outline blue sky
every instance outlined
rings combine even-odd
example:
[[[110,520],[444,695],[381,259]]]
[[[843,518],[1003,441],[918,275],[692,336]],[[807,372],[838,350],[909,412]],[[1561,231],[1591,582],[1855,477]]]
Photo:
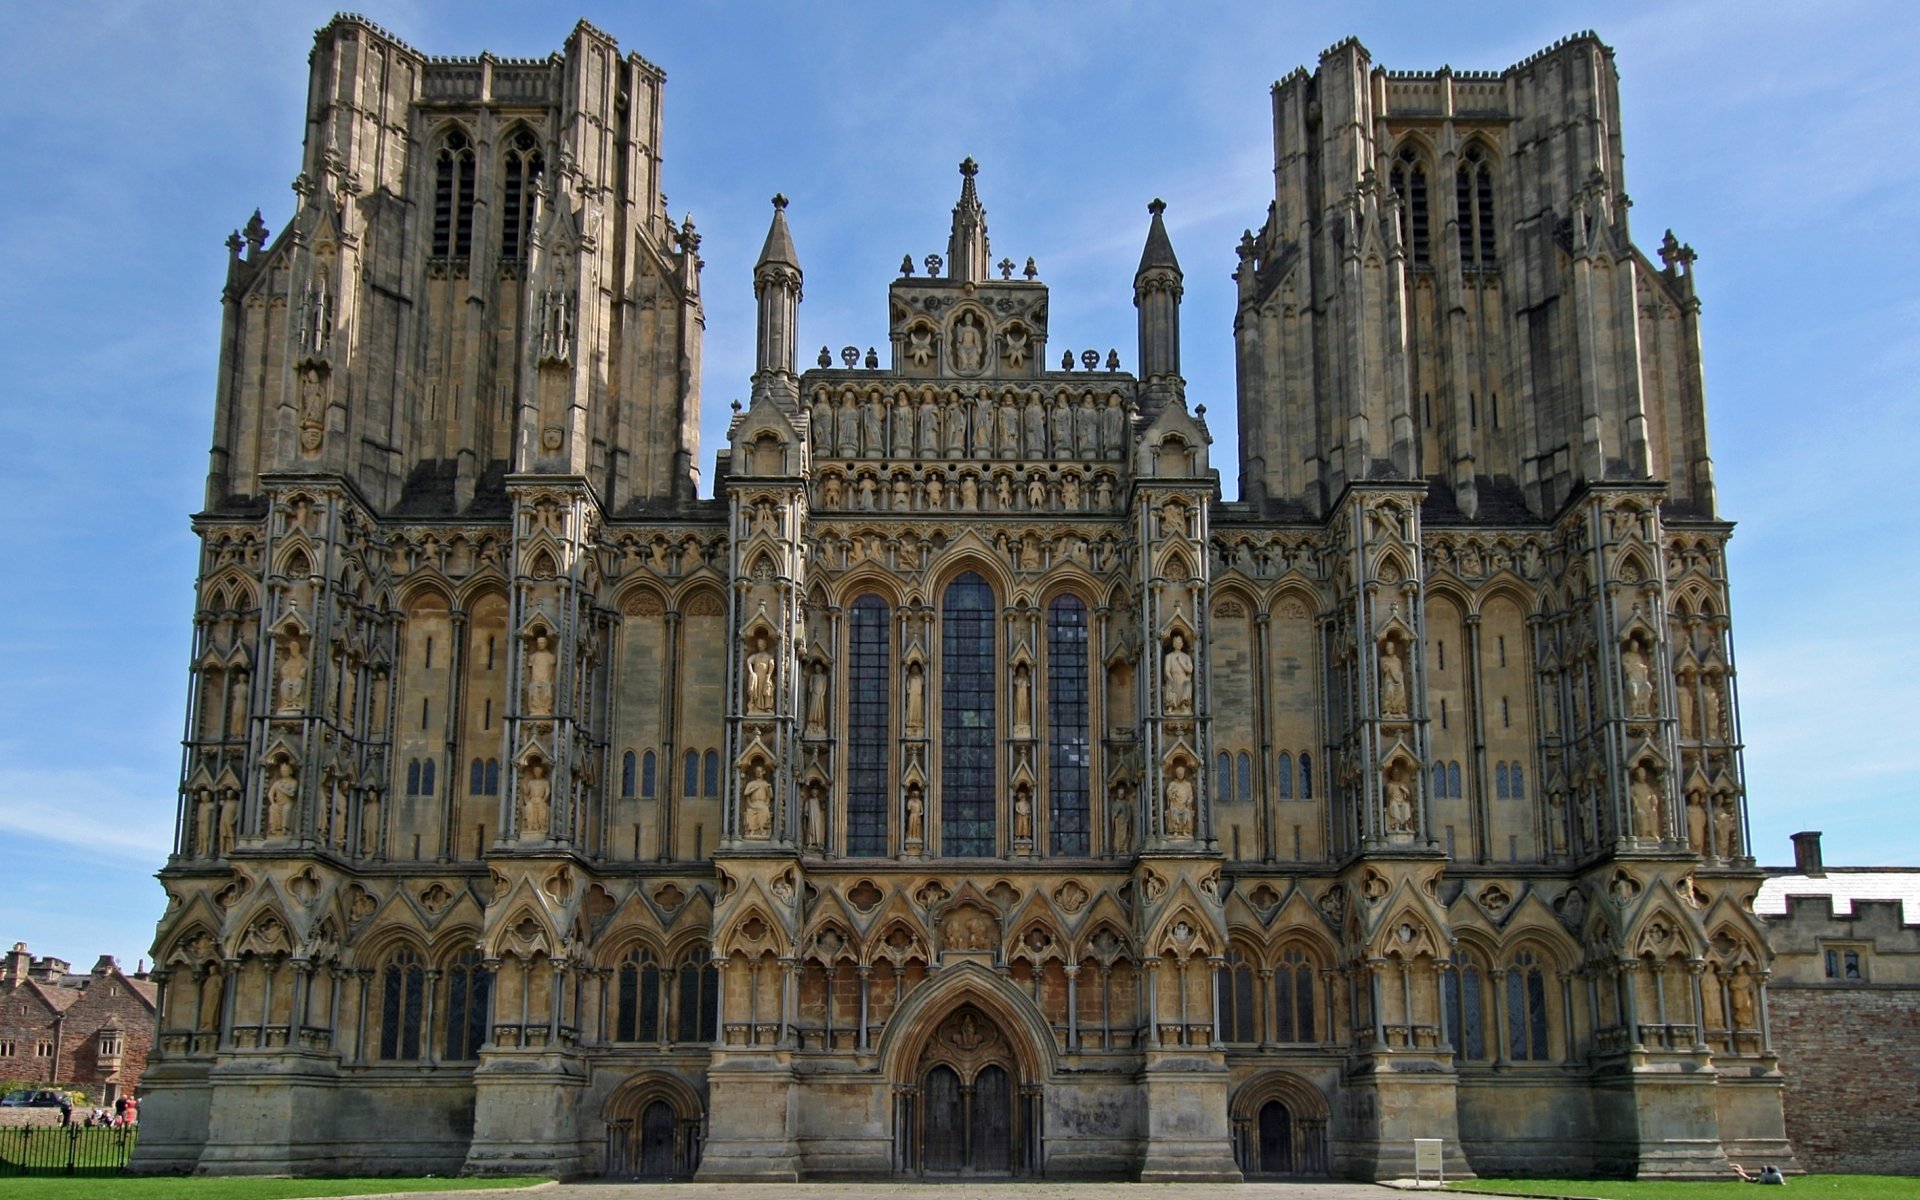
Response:
[[[1724,513],[1739,523],[1732,553],[1736,645],[1755,841],[1763,862],[1790,862],[1789,832],[1824,829],[1829,863],[1920,864],[1916,759],[1900,718],[1920,708],[1920,648],[1904,609],[1920,582],[1914,523],[1891,489],[1916,459],[1920,168],[1909,91],[1920,9],[1895,3],[1156,4],[490,4],[369,1],[368,15],[426,53],[545,56],[583,15],[668,71],[664,175],[673,213],[692,213],[706,240],[705,471],[752,364],[751,270],[775,191],[784,191],[806,278],[802,347],[881,342],[885,287],[903,254],[942,252],[961,157],[976,156],[997,256],[1034,257],[1053,292],[1053,344],[1134,353],[1130,280],[1156,195],[1185,269],[1184,360],[1191,400],[1210,406],[1229,495],[1233,493],[1231,309],[1234,244],[1271,197],[1268,86],[1352,33],[1389,69],[1501,69],[1568,33],[1592,26],[1618,51],[1634,235],[1647,248],[1670,226],[1697,249],[1713,445]],[[0,50],[0,369],[0,444],[6,447],[0,585],[0,938],[80,961],[145,953],[163,896],[151,878],[170,844],[196,554],[186,516],[200,504],[210,428],[225,236],[258,206],[275,232],[291,213],[311,34],[333,11],[326,4],[130,2],[12,6]]]

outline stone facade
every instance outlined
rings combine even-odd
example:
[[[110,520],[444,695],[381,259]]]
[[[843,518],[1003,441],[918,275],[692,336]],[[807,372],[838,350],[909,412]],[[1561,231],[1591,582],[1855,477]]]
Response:
[[[105,1103],[136,1092],[149,1058],[155,1029],[156,986],[143,970],[127,974],[111,955],[102,955],[88,973],[74,973],[66,961],[51,957],[33,958],[24,943],[16,943],[0,962],[0,1079],[88,1086]]]
[[[271,242],[260,215],[232,239],[178,835],[156,947],[166,993],[138,1166],[149,1171],[535,1171],[772,1179],[987,1174],[1226,1180],[1249,1175],[1407,1175],[1413,1137],[1445,1137],[1451,1170],[1720,1175],[1728,1159],[1787,1161],[1779,1070],[1762,1020],[1769,941],[1752,913],[1724,549],[1707,454],[1691,251],[1668,235],[1655,263],[1629,239],[1612,51],[1583,34],[1498,74],[1387,73],[1350,40],[1276,85],[1276,196],[1238,251],[1240,498],[1223,501],[1204,406],[1189,406],[1180,370],[1182,271],[1155,202],[1136,278],[1138,361],[1055,346],[1038,271],[993,254],[971,159],[943,254],[905,263],[888,291],[889,344],[798,363],[802,267],[780,197],[756,271],[758,362],[706,501],[696,495],[700,237],[659,207],[660,71],[585,24],[548,60],[430,59],[350,15],[318,33],[298,211]]]
[[[1797,862],[1793,868],[1770,869],[1755,906],[1768,923],[1776,954],[1767,1010],[1773,1039],[1784,1064],[1786,1127],[1801,1163],[1812,1172],[1920,1174],[1920,1097],[1912,1083],[1920,1074],[1920,869],[1823,867],[1818,833],[1795,834]]]

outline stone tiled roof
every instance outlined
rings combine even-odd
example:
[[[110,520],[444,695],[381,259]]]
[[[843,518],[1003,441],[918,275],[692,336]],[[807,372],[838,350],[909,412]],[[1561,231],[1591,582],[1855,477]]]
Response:
[[[1820,876],[1788,873],[1771,876],[1762,886],[1754,901],[1754,912],[1766,918],[1787,916],[1790,898],[1828,897],[1835,916],[1852,915],[1855,902],[1864,901],[1901,902],[1903,924],[1920,925],[1920,869],[1902,868],[1873,868],[1869,869],[1837,869]]]

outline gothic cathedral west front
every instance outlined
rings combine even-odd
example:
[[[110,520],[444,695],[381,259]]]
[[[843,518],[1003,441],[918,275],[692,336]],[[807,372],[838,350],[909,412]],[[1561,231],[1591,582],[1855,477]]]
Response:
[[[701,238],[660,197],[662,72],[583,21],[549,58],[428,58],[357,15],[318,31],[296,212],[272,239],[260,215],[230,239],[179,814],[155,956],[162,997],[135,1169],[216,1173],[451,1172],[753,1179],[987,1176],[1183,1180],[1411,1174],[1413,1138],[1442,1138],[1449,1172],[1718,1176],[1735,1160],[1791,1162],[1765,1011],[1770,958],[1746,832],[1725,552],[1708,451],[1691,250],[1668,233],[1652,258],[1630,240],[1613,51],[1584,33],[1499,72],[1386,72],[1352,39],[1274,85],[1275,195],[1237,250],[1238,500],[1223,500],[1207,419],[1180,375],[1182,272],[1156,201],[1135,278],[1136,367],[1050,339],[1047,284],[991,250],[976,163],[964,162],[947,245],[888,283],[885,346],[803,353],[797,323],[804,269],[781,197],[756,268],[757,367],[700,497]]]

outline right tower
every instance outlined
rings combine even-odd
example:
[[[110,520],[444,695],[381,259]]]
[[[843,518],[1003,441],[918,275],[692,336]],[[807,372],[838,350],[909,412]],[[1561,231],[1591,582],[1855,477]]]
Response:
[[[1217,716],[1222,745],[1244,738],[1273,775],[1276,751],[1263,735],[1313,711],[1324,740],[1325,827],[1277,813],[1255,836],[1268,860],[1305,859],[1320,835],[1342,879],[1321,901],[1336,908],[1350,970],[1354,1039],[1334,1141],[1352,1174],[1394,1174],[1407,1138],[1444,1134],[1482,1174],[1562,1167],[1642,1176],[1720,1174],[1730,1158],[1785,1158],[1778,1069],[1764,1021],[1768,943],[1748,907],[1759,880],[1747,844],[1724,549],[1732,528],[1717,513],[1707,441],[1692,250],[1666,233],[1654,262],[1631,241],[1613,51],[1585,32],[1501,72],[1388,72],[1351,38],[1274,85],[1275,193],[1262,227],[1243,236],[1236,279],[1241,501],[1219,509],[1215,601],[1302,568],[1319,579],[1312,633],[1256,599],[1245,633],[1251,661],[1273,669],[1243,732]],[[1213,661],[1233,656],[1234,622],[1215,620]],[[1291,653],[1305,676],[1290,686],[1273,674]]]

